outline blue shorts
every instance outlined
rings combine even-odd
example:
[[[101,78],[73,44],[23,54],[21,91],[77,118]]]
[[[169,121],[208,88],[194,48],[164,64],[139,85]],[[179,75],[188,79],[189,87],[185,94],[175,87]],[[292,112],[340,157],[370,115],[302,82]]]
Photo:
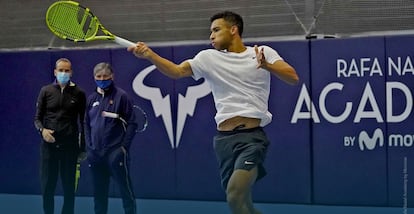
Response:
[[[232,131],[219,131],[214,138],[214,147],[220,170],[221,182],[223,188],[226,189],[229,180],[234,170],[239,169],[250,170],[257,166],[258,168],[258,176],[256,181],[264,177],[266,174],[263,164],[269,143],[265,131],[260,127],[256,128]]]

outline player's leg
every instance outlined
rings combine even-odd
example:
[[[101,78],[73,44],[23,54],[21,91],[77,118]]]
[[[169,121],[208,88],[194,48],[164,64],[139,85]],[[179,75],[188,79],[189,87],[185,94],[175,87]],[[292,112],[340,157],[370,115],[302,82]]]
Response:
[[[229,132],[219,132],[214,138],[214,147],[219,164],[222,183],[227,195],[227,200],[233,213],[241,214],[246,213],[251,214],[260,213],[253,208],[253,205],[251,193],[253,184],[259,179],[263,177],[266,173],[261,163],[263,163],[269,142],[262,128],[253,128],[253,129],[233,131]]]
[[[136,214],[136,203],[135,198],[132,187],[129,171],[128,157],[126,153],[120,148],[111,153],[108,158],[110,166],[111,173],[113,177],[119,188],[121,195],[125,212],[125,214]]]
[[[256,213],[255,208],[254,210],[251,194],[252,187],[257,177],[257,167],[252,168],[254,169],[249,170],[239,169],[235,170],[229,180],[226,191],[227,201],[233,214],[252,214]]]
[[[252,205],[251,209],[252,209],[254,214],[263,214],[253,206],[253,202],[251,195],[250,193],[250,199],[248,200],[252,202],[251,205]]]

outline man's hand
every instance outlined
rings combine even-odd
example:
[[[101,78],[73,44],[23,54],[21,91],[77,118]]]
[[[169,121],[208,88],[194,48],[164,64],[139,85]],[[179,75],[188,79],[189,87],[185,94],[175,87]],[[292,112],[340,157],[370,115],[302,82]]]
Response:
[[[55,142],[55,138],[53,136],[54,130],[43,128],[42,130],[42,134],[41,132],[43,140],[48,143],[53,143]]]
[[[136,57],[141,58],[143,58],[148,59],[152,51],[144,42],[136,42],[138,43],[134,46],[131,46],[127,48],[128,51],[133,53]]]
[[[87,153],[83,151],[78,154],[77,162],[79,163],[83,161],[87,158]]]
[[[261,68],[266,69],[267,65],[267,63],[265,59],[264,53],[264,49],[263,47],[259,50],[258,46],[256,44],[254,47],[256,55],[256,59],[258,63],[256,68]]]

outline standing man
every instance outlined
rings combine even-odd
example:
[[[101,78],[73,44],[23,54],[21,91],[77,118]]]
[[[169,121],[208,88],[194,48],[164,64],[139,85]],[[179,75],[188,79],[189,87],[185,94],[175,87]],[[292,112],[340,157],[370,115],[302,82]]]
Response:
[[[136,214],[136,205],[128,169],[129,167],[129,149],[136,130],[135,116],[133,112],[133,103],[129,98],[124,90],[115,86],[113,80],[114,76],[112,66],[107,63],[99,63],[94,68],[93,72],[97,88],[87,99],[87,106],[85,118],[85,130],[89,167],[92,173],[94,196],[94,206],[95,214],[106,214],[108,206],[108,194],[110,178],[112,176],[119,188],[123,203],[125,214]]]
[[[34,123],[42,138],[41,147],[41,162],[40,164],[41,184],[44,214],[50,214],[54,213],[54,197],[58,176],[60,176],[64,193],[64,201],[62,209],[62,214],[74,214],[75,176],[77,160],[81,155],[85,148],[84,141],[84,133],[83,128],[86,99],[85,92],[70,80],[73,74],[71,63],[67,58],[61,58],[56,61],[54,72],[56,79],[54,83],[42,87],[37,100],[36,111]]]
[[[210,36],[211,44],[215,49],[204,50],[200,52],[192,59],[187,60],[178,65],[160,56],[154,52],[143,42],[139,42],[135,45],[128,48],[135,56],[149,60],[164,74],[175,79],[192,76],[196,80],[203,78],[210,84],[217,112],[215,117],[218,132],[214,138],[214,146],[219,164],[222,184],[227,196],[226,199],[233,214],[254,214],[259,212],[254,208],[251,195],[253,183],[265,175],[263,163],[269,142],[262,128],[271,122],[272,116],[268,109],[268,101],[270,90],[270,73],[289,84],[296,85],[299,79],[294,68],[282,59],[276,51],[267,46],[253,47],[245,46],[242,40],[243,26],[243,21],[241,16],[228,10],[211,16]]]

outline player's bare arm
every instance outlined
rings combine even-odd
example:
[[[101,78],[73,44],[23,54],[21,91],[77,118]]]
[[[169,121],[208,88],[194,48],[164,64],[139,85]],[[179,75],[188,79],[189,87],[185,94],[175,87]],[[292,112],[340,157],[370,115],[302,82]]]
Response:
[[[132,46],[128,47],[128,51],[132,52],[136,57],[146,59],[148,60],[157,67],[157,69],[167,76],[174,79],[180,79],[178,78],[188,77],[192,75],[192,72],[190,64],[186,61],[185,61],[178,65],[160,56],[156,53],[144,43],[143,42],[139,42],[135,45],[137,46]]]
[[[259,49],[256,44],[255,48],[256,56],[256,58],[258,62],[257,68],[262,68],[267,70],[280,79],[285,82],[292,85],[296,85],[298,83],[299,79],[299,78],[294,68],[286,62],[282,60],[278,60],[272,64],[267,62],[264,55],[264,51],[262,47],[259,51]]]

